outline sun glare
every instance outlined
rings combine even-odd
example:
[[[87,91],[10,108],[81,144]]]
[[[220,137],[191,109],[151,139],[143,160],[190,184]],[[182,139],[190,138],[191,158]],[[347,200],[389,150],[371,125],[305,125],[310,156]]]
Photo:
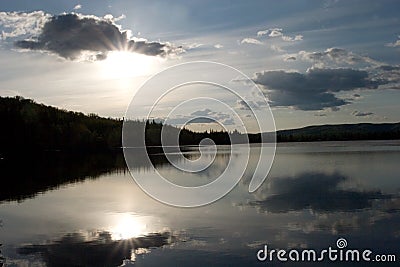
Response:
[[[149,75],[161,62],[162,64],[163,59],[158,57],[152,56],[148,56],[132,52],[120,51],[113,51],[115,52],[110,52],[105,60],[101,62],[103,72],[103,76],[110,79],[119,79],[137,77],[135,76]]]
[[[141,221],[139,217],[128,213],[124,213],[119,215],[118,216],[115,223],[115,224],[111,229],[112,239],[115,240],[127,239],[144,235],[146,234],[146,225],[145,223]]]

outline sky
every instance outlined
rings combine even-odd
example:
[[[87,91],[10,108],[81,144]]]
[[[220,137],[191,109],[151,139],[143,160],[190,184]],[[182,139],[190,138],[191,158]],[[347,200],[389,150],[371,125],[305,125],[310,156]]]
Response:
[[[240,71],[249,81],[231,79],[230,83],[244,91],[248,86],[251,105],[259,111],[267,108],[261,103],[265,97],[271,108],[277,129],[295,128],[309,125],[370,122],[400,122],[400,28],[400,1],[226,1],[126,1],[119,0],[77,1],[64,0],[56,1],[14,1],[0,1],[0,96],[19,95],[46,104],[69,110],[98,114],[107,117],[122,118],[135,95],[151,77],[171,66],[194,61],[210,61],[228,65]],[[191,109],[183,109],[181,114],[172,113],[163,106],[154,117],[176,122],[189,119],[194,116],[203,116],[191,123],[195,130],[215,127],[214,120],[226,125],[227,129],[237,128],[237,121],[225,110],[205,101],[205,96],[224,100],[224,104],[248,118],[249,103],[243,105],[243,99],[237,99],[215,87],[201,85],[175,91],[164,103],[172,108],[189,99],[198,97],[203,98],[189,105]],[[189,68],[180,70],[183,77],[194,73]],[[147,88],[146,94],[155,94],[156,90]],[[219,75],[209,68],[209,76]]]

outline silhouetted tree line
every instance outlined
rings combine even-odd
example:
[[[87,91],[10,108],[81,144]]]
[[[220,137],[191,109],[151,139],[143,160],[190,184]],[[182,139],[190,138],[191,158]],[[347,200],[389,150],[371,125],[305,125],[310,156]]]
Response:
[[[157,146],[161,145],[161,132],[163,128],[167,135],[172,136],[179,136],[179,145],[198,145],[203,138],[208,138],[213,140],[216,144],[223,145],[230,145],[230,135],[237,133],[237,132],[230,133],[223,131],[218,131],[212,130],[201,132],[194,132],[185,128],[181,129],[168,125],[163,125],[161,122],[149,121],[146,124],[146,145],[153,146]]]
[[[121,139],[123,119],[103,118],[95,114],[86,115],[80,112],[68,111],[36,103],[32,100],[18,96],[14,97],[0,97],[0,119],[3,126],[0,132],[0,152],[8,152],[17,153],[26,151],[43,150],[77,151],[82,152],[114,150],[113,149],[122,147]],[[181,129],[153,121],[143,121],[133,120],[126,122],[127,127],[131,127],[130,131],[133,140],[141,140],[143,133],[140,132],[145,125],[145,138],[147,146],[157,146],[161,145],[161,131],[164,126],[166,132],[170,134],[175,134],[180,132],[179,137],[179,143],[182,145],[196,145],[204,138],[208,138],[213,139],[216,144],[229,144],[229,134],[221,131],[208,131],[200,133],[194,132],[187,129]]]
[[[121,142],[121,134],[122,120],[117,120],[109,118],[102,118],[94,114],[86,115],[82,113],[63,110],[41,104],[37,104],[33,100],[27,99],[18,96],[11,98],[0,98],[0,119],[3,126],[0,135],[0,149],[3,151],[21,152],[29,150],[42,150],[87,151],[104,150],[115,147],[119,147]]]
[[[122,146],[122,133],[123,119],[103,118],[95,114],[86,115],[80,112],[68,111],[36,103],[32,100],[18,97],[0,97],[0,118],[2,125],[0,133],[0,153],[15,153],[38,150],[52,150],[89,152],[98,151],[109,151]],[[277,131],[276,138],[278,142],[309,141],[387,139],[400,139],[400,123],[384,124],[373,124],[363,123],[361,124],[352,124],[311,126],[299,129]],[[164,126],[168,135],[179,135],[179,145],[197,145],[203,138],[211,138],[217,145],[230,145],[230,137],[236,137],[237,142],[245,142],[246,135],[236,131],[232,132],[216,131],[194,132],[187,129],[180,129],[154,121],[125,121],[125,127],[129,127],[129,144],[140,144],[144,134],[142,130],[145,126],[145,134],[146,146],[161,146],[161,131]],[[262,141],[267,142],[274,140],[274,135],[270,133],[247,134],[250,143],[258,143]]]

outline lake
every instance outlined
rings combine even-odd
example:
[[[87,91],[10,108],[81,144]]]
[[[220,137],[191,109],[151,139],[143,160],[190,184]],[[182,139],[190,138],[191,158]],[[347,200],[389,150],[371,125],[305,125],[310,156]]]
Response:
[[[312,249],[319,251],[332,247],[337,248],[337,239],[344,238],[347,242],[347,248],[364,250],[369,248],[374,254],[394,254],[399,262],[400,223],[400,141],[354,141],[346,142],[279,143],[269,176],[255,193],[248,193],[249,181],[248,170],[235,188],[227,195],[214,203],[198,208],[177,208],[163,204],[151,198],[136,185],[125,165],[122,155],[71,156],[53,152],[43,155],[26,155],[22,158],[1,159],[0,220],[0,248],[5,266],[263,266],[298,265],[313,266],[315,262],[282,263],[278,260],[259,262],[256,254],[267,245],[269,249],[301,250]],[[159,171],[178,184],[190,186],[204,184],[223,171],[229,159],[229,151],[236,164],[242,164],[240,144],[232,150],[222,147],[218,151],[212,166],[199,175],[187,174],[177,170],[160,155],[153,155],[152,161]],[[150,175],[154,170],[139,160],[131,170],[134,175]],[[198,153],[195,147],[184,152],[187,158],[196,158]],[[321,264],[343,266],[345,262],[324,260]],[[259,152],[261,145],[252,145],[250,161],[255,160],[251,156]],[[395,263],[387,262],[382,266],[399,266]],[[370,262],[366,266],[373,266],[375,262]],[[351,267],[355,262],[347,262]]]

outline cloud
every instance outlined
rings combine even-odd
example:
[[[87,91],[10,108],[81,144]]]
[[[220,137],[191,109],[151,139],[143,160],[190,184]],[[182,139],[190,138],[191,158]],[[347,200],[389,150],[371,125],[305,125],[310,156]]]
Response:
[[[192,50],[200,47],[204,45],[200,43],[189,43],[187,44],[183,44],[183,47],[188,50]]]
[[[112,233],[105,231],[91,231],[86,233],[68,233],[53,242],[49,242],[45,244],[24,245],[16,249],[17,253],[23,255],[33,255],[40,256],[47,266],[64,266],[119,266],[124,259],[130,258],[133,250],[142,248],[144,249],[160,247],[179,241],[179,237],[168,232],[154,233],[138,237],[118,240],[113,240]],[[132,266],[123,264],[122,266]]]
[[[325,69],[311,68],[306,73],[279,71],[266,71],[255,73],[254,82],[261,86],[269,97],[270,102],[272,106],[280,106],[291,107],[302,110],[321,110],[327,108],[336,108],[350,103],[346,100],[336,97],[334,93],[342,91],[350,91],[359,88],[377,88],[378,83],[368,79],[368,73],[365,71],[343,68],[333,69]]]
[[[236,105],[237,103],[237,107],[241,110],[251,110],[251,109],[248,103],[245,102],[247,101],[241,100],[237,100]]]
[[[339,64],[355,65],[356,64],[366,64],[376,66],[381,65],[381,63],[370,58],[365,56],[361,56],[343,49],[339,48],[329,48],[324,51],[320,52],[312,52],[300,51],[298,54],[298,58],[307,61],[318,64],[319,66],[323,66],[328,65],[332,63]]]
[[[329,107],[329,108],[332,112],[336,112],[340,110],[340,107],[336,106],[331,106],[333,107]]]
[[[250,44],[261,45],[264,44],[260,41],[256,39],[252,38],[244,38],[241,42],[241,44]]]
[[[392,43],[388,43],[387,46],[392,47],[399,47],[400,45],[400,40],[395,41],[397,42]]]
[[[295,57],[300,60],[311,62],[313,63],[313,67],[322,68],[339,68],[337,67],[347,68],[350,66],[354,68],[362,69],[368,72],[368,79],[373,83],[381,85],[386,85],[381,87],[382,88],[400,89],[400,65],[388,65],[366,56],[359,55],[341,48],[329,48],[324,51],[311,52],[301,51]]]
[[[265,35],[267,35],[269,31],[270,30],[261,30],[263,31],[258,31],[257,34],[258,37]]]
[[[73,9],[74,10],[78,10],[82,8],[82,5],[81,4],[77,4]]]
[[[341,174],[309,173],[303,173],[294,177],[285,177],[273,179],[269,185],[267,197],[263,197],[259,200],[252,202],[248,205],[256,207],[262,211],[277,213],[282,213],[292,211],[298,211],[306,209],[310,209],[316,212],[322,212],[355,211],[370,208],[374,200],[381,199],[389,199],[393,196],[383,194],[378,191],[357,191],[344,188],[340,185],[349,179]]]
[[[248,44],[261,45],[265,44],[263,42],[259,40],[261,37],[266,36],[269,38],[274,38],[281,37],[279,38],[286,42],[290,42],[299,41],[303,39],[303,35],[288,36],[283,34],[283,29],[279,28],[272,28],[270,29],[262,30],[257,32],[257,37],[259,39],[252,38],[245,38],[241,40],[241,44]],[[273,50],[277,52],[284,52],[286,51],[279,46],[275,44],[273,44],[269,47]]]
[[[66,59],[72,60],[84,58],[87,59],[100,60],[106,58],[108,52],[113,51],[127,51],[139,53],[151,56],[165,56],[179,53],[184,51],[181,47],[175,47],[168,43],[154,42],[150,42],[144,39],[140,39],[130,38],[130,31],[123,31],[120,26],[116,25],[114,21],[124,18],[124,16],[115,18],[111,15],[107,15],[103,18],[93,16],[89,16],[73,13],[50,16],[40,11],[31,13],[12,13],[11,17],[23,16],[24,20],[14,25],[14,30],[10,33],[15,37],[22,35],[15,31],[21,28],[21,25],[32,24],[31,19],[32,16],[41,22],[34,31],[24,31],[28,34],[34,34],[28,38],[23,40],[18,40],[14,43],[15,47],[23,49],[43,51],[54,54]],[[0,16],[5,17],[4,12]],[[30,19],[26,19],[27,15]]]
[[[207,108],[205,109],[196,111],[192,113],[191,112],[191,117],[200,117],[190,122],[193,123],[212,123],[219,122],[223,125],[234,125],[234,121],[229,114],[228,114],[221,112],[212,111],[211,109]],[[209,119],[205,118],[204,117],[210,117],[213,119]]]
[[[258,110],[262,107],[264,107],[266,106],[266,102],[262,101],[257,101],[257,102],[249,100],[237,100],[236,103],[236,107],[241,110]]]
[[[47,14],[42,11],[35,11],[30,13],[22,12],[0,12],[0,25],[2,28],[1,39],[14,38],[14,37],[40,34],[41,30],[47,21],[51,18],[51,14]]]
[[[215,48],[220,49],[224,47],[223,45],[219,44],[215,44],[214,46]]]
[[[400,71],[400,66],[398,65],[382,65],[377,68],[378,69],[379,69],[383,71]]]
[[[195,118],[190,121],[189,124],[200,124],[215,123],[216,121],[212,119],[204,117],[197,117],[199,118]]]
[[[272,28],[274,29],[269,29],[268,32],[269,32],[268,36],[271,37],[278,37],[283,36],[282,29],[280,28]]]
[[[371,69],[370,72],[371,79],[375,80],[383,84],[386,84],[386,87],[392,89],[400,89],[400,66],[398,65],[381,65],[381,66]]]
[[[400,36],[398,36],[399,39],[392,43],[387,43],[386,46],[391,47],[400,47]]]
[[[353,115],[357,117],[367,117],[375,114],[372,112],[363,112],[355,110],[356,111],[352,112],[352,116]]]
[[[103,19],[111,21],[114,23],[126,18],[127,17],[123,14],[118,17],[114,17],[114,16],[110,14],[106,14],[103,18]],[[121,27],[117,25],[119,28]]]
[[[295,35],[294,37],[286,36],[282,36],[282,39],[285,41],[293,42],[294,41],[299,41],[303,40],[303,36],[301,35]]]
[[[296,61],[297,58],[294,56],[289,56],[285,58],[284,61]]]
[[[281,53],[286,51],[279,46],[277,45],[272,44],[274,45],[271,45],[270,47],[273,51],[280,52]]]
[[[303,40],[303,36],[301,35],[290,36],[286,35],[283,34],[283,29],[281,28],[269,28],[271,29],[262,30],[257,32],[257,37],[267,36],[271,38],[281,37],[282,40],[288,42],[300,41]]]
[[[201,124],[214,123],[218,122],[222,124],[223,125],[234,125],[235,123],[233,118],[228,114],[221,112],[212,111],[211,109],[207,108],[193,112],[189,115],[185,116],[177,116],[173,118],[168,118],[167,123],[168,124],[173,125],[194,124]],[[160,119],[160,121],[165,121],[162,119]]]
[[[210,116],[215,114],[217,113],[208,108],[205,109],[196,111],[192,113],[191,114],[191,115],[196,116]]]

